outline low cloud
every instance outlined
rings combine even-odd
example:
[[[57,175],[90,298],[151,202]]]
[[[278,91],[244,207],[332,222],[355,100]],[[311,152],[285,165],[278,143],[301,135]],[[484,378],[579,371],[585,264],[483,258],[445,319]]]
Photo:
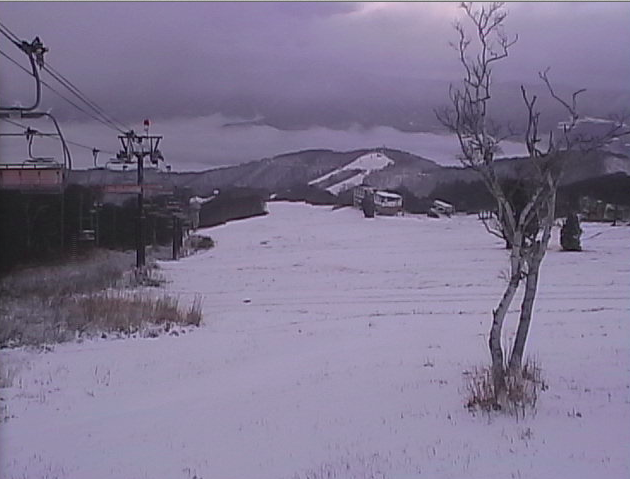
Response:
[[[224,126],[236,123],[242,119],[228,118],[219,115],[205,117],[154,121],[151,128],[151,134],[165,135],[160,146],[167,162],[176,171],[197,171],[220,166],[232,165],[305,149],[328,149],[343,151],[366,148],[388,147],[410,152],[445,165],[457,165],[458,145],[455,136],[430,133],[405,133],[389,127],[362,128],[357,126],[344,130],[333,130],[320,127],[297,131],[286,131],[263,125]],[[111,134],[99,124],[70,122],[63,126],[64,135],[71,141],[103,150],[99,155],[99,163],[102,167],[121,147],[115,133]],[[4,162],[18,162],[28,158],[25,138],[13,138],[0,144],[0,155]],[[60,157],[60,147],[57,141],[49,138],[35,138],[34,143],[35,155]],[[70,144],[74,168],[84,169],[94,166],[91,150]],[[519,143],[505,142],[504,149],[506,154],[522,154],[526,150]],[[21,131],[2,124],[2,131]],[[44,124],[36,125],[40,131],[50,131]],[[142,125],[132,125],[138,131],[142,131]]]

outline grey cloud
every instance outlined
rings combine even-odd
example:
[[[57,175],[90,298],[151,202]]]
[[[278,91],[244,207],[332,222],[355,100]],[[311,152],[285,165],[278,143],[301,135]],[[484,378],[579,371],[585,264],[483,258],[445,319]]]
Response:
[[[461,74],[454,53],[448,46],[457,9],[450,3],[405,3],[373,4],[318,2],[294,3],[286,2],[12,2],[1,4],[3,23],[25,40],[39,35],[50,49],[47,59],[93,99],[128,123],[147,117],[163,119],[220,115],[250,119],[263,117],[269,125],[289,131],[323,126],[335,129],[387,126],[402,130],[435,128],[432,108],[446,102],[447,83]],[[600,106],[608,108],[628,99],[630,71],[629,3],[508,3],[507,29],[521,36],[509,59],[497,71],[497,83],[537,83],[537,72],[551,64],[553,78],[560,83],[595,90],[615,89]],[[31,87],[26,76],[0,57],[0,94],[3,103],[30,95]],[[44,107],[51,107],[63,120],[85,120],[84,116],[45,90]],[[20,59],[18,51],[0,37],[0,49]]]

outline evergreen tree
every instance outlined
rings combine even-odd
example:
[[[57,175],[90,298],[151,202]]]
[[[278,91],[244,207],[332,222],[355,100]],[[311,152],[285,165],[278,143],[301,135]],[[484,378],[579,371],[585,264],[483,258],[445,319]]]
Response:
[[[574,213],[570,213],[562,226],[560,240],[563,251],[582,251],[580,240],[582,232],[577,215]]]
[[[374,218],[375,212],[375,208],[373,195],[368,192],[366,192],[364,197],[361,203],[362,210],[366,218]]]

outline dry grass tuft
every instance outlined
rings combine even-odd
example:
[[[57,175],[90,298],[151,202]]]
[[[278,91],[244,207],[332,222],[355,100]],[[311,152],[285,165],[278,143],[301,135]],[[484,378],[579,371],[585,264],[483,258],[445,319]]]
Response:
[[[472,372],[466,372],[465,377],[467,382],[466,386],[468,395],[467,407],[471,410],[477,409],[488,412],[494,409],[497,401],[494,392],[491,367],[483,367],[479,368],[475,367]]]
[[[520,371],[510,371],[507,367],[505,380],[507,390],[505,399],[498,398],[495,392],[491,367],[475,368],[472,372],[466,373],[466,388],[468,395],[466,406],[472,411],[479,410],[487,413],[500,410],[512,415],[524,417],[527,411],[535,411],[538,398],[541,391],[545,391],[548,387],[543,378],[541,368],[536,360],[529,358],[525,363]]]
[[[202,318],[200,299],[196,298],[191,307],[187,310],[182,308],[177,297],[165,295],[157,297],[153,297],[143,293],[120,291],[111,291],[103,293],[76,298],[68,316],[70,320],[69,329],[76,331],[81,335],[89,335],[101,332],[115,332],[125,334],[133,334],[139,332],[149,325],[162,326],[167,332],[175,325],[187,326],[191,325],[199,326]]]
[[[0,363],[0,389],[4,388],[8,388],[12,386],[15,378],[17,374],[17,368],[11,368],[4,365]]]
[[[200,326],[201,322],[203,318],[202,307],[202,298],[200,295],[196,295],[193,302],[189,308],[186,313],[186,324],[192,325],[197,327]]]

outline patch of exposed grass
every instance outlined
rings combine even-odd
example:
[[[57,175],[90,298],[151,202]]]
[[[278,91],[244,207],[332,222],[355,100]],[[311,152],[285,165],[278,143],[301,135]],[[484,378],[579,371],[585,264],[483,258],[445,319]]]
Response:
[[[101,292],[46,301],[35,299],[29,302],[14,301],[2,307],[5,311],[0,312],[0,347],[35,346],[58,343],[72,340],[79,337],[92,337],[106,333],[115,333],[122,336],[137,334],[154,336],[160,333],[169,331],[175,326],[199,326],[202,320],[201,298],[196,298],[190,306],[186,307],[181,304],[179,298],[163,294],[159,295],[122,290],[109,290]]]
[[[144,293],[121,291],[111,291],[100,294],[77,297],[69,310],[68,318],[70,322],[68,325],[71,330],[90,335],[101,332],[116,332],[126,334],[133,334],[139,332],[148,325],[162,326],[168,332],[173,325],[187,326],[191,325],[198,326],[202,320],[200,299],[196,298],[192,305],[187,309],[182,308],[178,298],[166,295],[155,297],[151,297]]]
[[[128,253],[101,250],[97,250],[92,254],[83,258],[77,262],[51,266],[43,266],[26,268],[15,272],[5,277],[0,280],[0,297],[13,299],[20,298],[31,298],[47,299],[64,297],[76,294],[83,294],[114,287],[124,279],[125,274],[133,268],[133,256]]]
[[[147,331],[169,331],[173,325],[198,326],[202,320],[201,299],[197,297],[189,308],[183,307],[177,297],[163,295],[133,292],[122,288],[129,286],[158,286],[165,281],[154,268],[146,268],[139,272],[133,269],[134,259],[132,254],[106,251],[101,251],[73,264],[23,269],[0,280],[0,348],[25,345],[37,346],[68,341],[78,337],[95,335],[101,333],[135,334]]]

